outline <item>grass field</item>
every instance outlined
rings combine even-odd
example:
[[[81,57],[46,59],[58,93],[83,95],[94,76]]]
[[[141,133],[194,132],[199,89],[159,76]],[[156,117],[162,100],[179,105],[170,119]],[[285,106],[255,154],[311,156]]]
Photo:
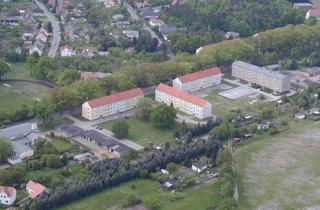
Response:
[[[70,151],[73,147],[74,146],[67,141],[69,140],[59,137],[51,137],[51,142],[52,146],[60,152],[66,151]]]
[[[28,71],[24,64],[20,63],[15,63],[17,64],[11,64],[11,66],[12,70],[8,72],[8,73],[3,76],[3,79],[33,79],[31,75],[29,69]]]
[[[134,117],[129,118],[131,119],[126,120],[129,126],[129,135],[128,139],[129,139],[137,143],[142,145],[147,146],[151,143],[156,144],[161,144],[171,139],[174,129],[160,129],[153,126],[151,122],[138,120]],[[109,130],[111,130],[112,125],[113,121],[109,121],[109,122],[104,123],[101,125]],[[176,127],[180,126],[177,122]]]
[[[31,101],[31,99],[23,95],[16,92],[11,88],[6,87],[1,84],[0,85],[0,102],[1,100],[0,106],[0,110],[6,111],[18,106],[18,105],[25,104],[29,104]]]
[[[237,170],[242,178],[240,184],[240,203],[241,209],[319,209],[320,200],[319,196],[320,192],[320,163],[319,159],[320,149],[320,122],[300,121],[302,122],[290,122],[290,129],[274,137],[266,137],[247,144],[236,149],[234,154]]]
[[[219,200],[219,184],[214,184],[206,185],[200,188],[190,192],[186,193],[184,197],[175,201],[171,193],[163,193],[160,189],[158,183],[150,180],[135,180],[123,184],[117,187],[106,190],[100,193],[95,194],[89,197],[59,208],[59,210],[85,210],[90,209],[101,210],[108,209],[115,206],[119,206],[123,201],[131,195],[140,195],[143,201],[146,197],[151,196],[156,196],[158,200],[161,204],[160,210],[205,210],[207,207],[215,205]],[[134,184],[136,188],[134,189],[131,188],[132,184]]]
[[[204,98],[207,100],[212,104],[212,108],[213,114],[223,118],[227,117],[231,110],[241,108],[252,106],[249,103],[251,100],[247,98],[242,98],[234,100],[229,99],[219,95],[217,92],[218,91],[214,91]]]

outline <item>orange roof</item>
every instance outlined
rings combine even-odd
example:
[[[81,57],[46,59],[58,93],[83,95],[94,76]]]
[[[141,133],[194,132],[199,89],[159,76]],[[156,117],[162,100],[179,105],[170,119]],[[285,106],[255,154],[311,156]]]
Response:
[[[183,91],[181,91],[165,84],[161,83],[157,86],[156,90],[158,90],[162,92],[164,92],[170,95],[180,99],[196,105],[202,107],[209,102],[207,100],[200,98],[197,97],[189,94]]]
[[[31,180],[27,183],[26,188],[28,188],[32,191],[31,194],[28,195],[32,198],[35,198],[41,194],[46,188],[42,185],[39,183],[34,182]]]
[[[308,11],[310,16],[316,17],[320,17],[320,9],[311,9]]]
[[[212,68],[196,72],[178,77],[178,79],[182,82],[180,83],[185,83],[196,80],[210,76],[215,75],[221,74],[220,68],[216,67],[214,67]]]
[[[6,186],[0,186],[0,193],[4,193],[5,194],[9,197],[10,197],[14,194],[15,190],[15,188]]]
[[[101,106],[115,102],[123,100],[130,98],[144,95],[143,90],[140,88],[136,88],[130,90],[121,92],[106,96],[102,97],[87,101],[87,102],[91,108],[93,108]]]

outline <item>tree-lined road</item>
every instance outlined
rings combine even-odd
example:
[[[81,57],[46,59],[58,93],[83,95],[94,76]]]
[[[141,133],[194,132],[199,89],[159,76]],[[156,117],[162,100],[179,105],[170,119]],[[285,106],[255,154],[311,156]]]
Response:
[[[51,57],[55,57],[57,53],[59,46],[61,38],[60,35],[60,26],[58,21],[54,15],[48,11],[47,7],[42,3],[36,0],[35,1],[35,2],[37,5],[43,12],[46,15],[52,26],[52,37],[50,49],[48,53],[48,56]]]

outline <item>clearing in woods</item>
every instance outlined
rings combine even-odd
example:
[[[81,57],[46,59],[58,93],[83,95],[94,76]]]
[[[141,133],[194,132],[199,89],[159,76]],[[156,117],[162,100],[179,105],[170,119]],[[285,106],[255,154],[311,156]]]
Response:
[[[276,136],[266,138],[249,143],[236,149],[234,154],[237,170],[240,174],[241,178],[240,187],[240,203],[241,209],[275,209],[279,210],[284,209],[320,209],[320,163],[319,159],[320,151],[320,122],[314,122],[305,121],[293,123],[290,129]]]

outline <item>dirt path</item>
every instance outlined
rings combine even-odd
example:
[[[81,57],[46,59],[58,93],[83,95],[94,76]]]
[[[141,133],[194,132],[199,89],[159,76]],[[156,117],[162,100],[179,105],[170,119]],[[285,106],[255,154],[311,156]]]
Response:
[[[235,154],[237,161],[237,168],[242,176],[242,183],[240,189],[240,202],[242,209],[275,209],[279,210],[284,209],[319,209],[320,199],[320,163],[319,159],[320,151],[320,122],[316,122],[306,128],[299,131],[294,130],[289,134],[253,143],[240,150]]]

